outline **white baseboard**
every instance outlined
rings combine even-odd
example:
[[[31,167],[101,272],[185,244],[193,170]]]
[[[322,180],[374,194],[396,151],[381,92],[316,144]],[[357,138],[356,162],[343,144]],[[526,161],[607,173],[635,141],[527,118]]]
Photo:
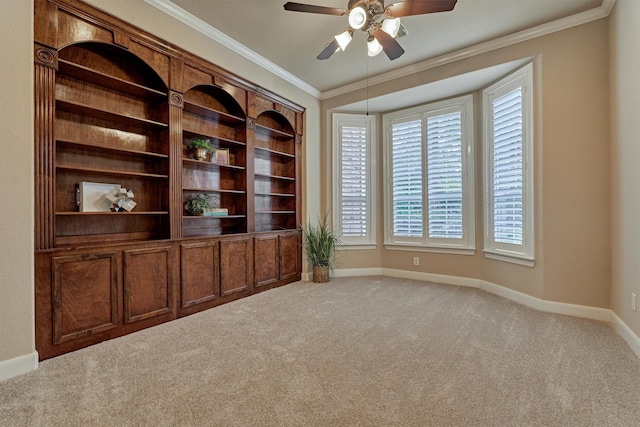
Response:
[[[477,288],[540,311],[577,317],[600,321],[612,324],[613,328],[620,334],[640,359],[640,339],[617,315],[613,310],[544,300],[486,281],[477,279],[393,269],[347,269],[335,271],[335,277],[348,277],[362,275],[377,275],[426,281],[443,284]]]
[[[347,277],[368,276],[379,276],[383,275],[381,268],[361,268],[359,269],[344,269],[334,270],[334,277]]]
[[[32,353],[4,361],[0,362],[0,382],[16,376],[30,372],[37,369],[39,357],[37,351],[32,352]]]
[[[634,334],[634,332],[618,317],[616,313],[612,311],[611,314],[612,319],[611,322],[614,328],[623,338],[638,357],[640,357],[640,338]]]
[[[388,269],[384,268],[382,271],[382,275],[392,277],[427,281],[437,283],[477,288],[479,287],[478,280],[468,278],[435,274],[423,272],[418,272],[394,269]]]

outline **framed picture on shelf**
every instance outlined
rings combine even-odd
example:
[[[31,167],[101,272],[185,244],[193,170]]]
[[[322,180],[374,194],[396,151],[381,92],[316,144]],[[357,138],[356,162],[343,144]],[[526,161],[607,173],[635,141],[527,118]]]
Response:
[[[228,165],[229,163],[229,149],[228,149],[215,148],[211,150],[211,162],[214,163],[222,165]]]

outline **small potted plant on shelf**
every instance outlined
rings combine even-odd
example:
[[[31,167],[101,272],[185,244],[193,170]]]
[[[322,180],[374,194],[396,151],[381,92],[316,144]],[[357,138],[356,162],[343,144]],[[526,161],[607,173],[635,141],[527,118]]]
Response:
[[[320,283],[328,282],[330,280],[329,273],[335,264],[336,258],[336,251],[342,244],[339,236],[330,228],[326,213],[323,218],[318,220],[318,225],[313,225],[309,224],[306,228],[302,227],[303,237],[303,247],[306,255],[312,266],[313,276],[313,282]]]
[[[194,216],[199,216],[203,215],[205,210],[213,207],[215,203],[214,199],[211,195],[205,194],[196,194],[188,200],[185,204],[185,209],[188,214]]]
[[[194,158],[198,160],[202,160],[206,159],[206,155],[212,149],[211,142],[209,139],[196,138],[196,139],[191,140],[187,147],[193,151]]]

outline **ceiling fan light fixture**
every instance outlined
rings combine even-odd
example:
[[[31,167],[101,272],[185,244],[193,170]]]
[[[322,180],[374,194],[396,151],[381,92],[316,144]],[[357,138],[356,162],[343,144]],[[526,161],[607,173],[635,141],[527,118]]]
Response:
[[[382,46],[375,37],[371,36],[370,35],[367,42],[367,46],[368,56],[373,57],[377,55],[381,52],[382,52],[383,48]]]
[[[361,6],[357,6],[352,9],[349,13],[348,21],[350,26],[354,29],[360,29],[364,27],[367,22],[367,13],[365,9]]]
[[[348,29],[342,33],[335,36],[335,38],[338,43],[341,50],[344,51],[351,41],[352,39],[352,32]]]
[[[384,31],[392,37],[395,38],[397,35],[400,29],[401,25],[400,18],[386,18],[382,23],[382,30]]]

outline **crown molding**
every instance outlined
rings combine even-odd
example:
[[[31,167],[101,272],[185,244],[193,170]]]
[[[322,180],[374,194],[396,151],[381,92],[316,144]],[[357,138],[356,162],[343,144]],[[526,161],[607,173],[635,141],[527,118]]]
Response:
[[[316,98],[320,98],[321,92],[309,84],[250,49],[236,41],[207,23],[191,14],[173,3],[169,0],[143,0],[148,4],[208,37],[218,43],[295,86]]]
[[[505,36],[455,51],[385,73],[370,77],[366,80],[339,87],[328,91],[322,92],[218,30],[168,0],[145,0],[145,2],[244,57],[254,63],[318,99],[323,100],[365,88],[370,85],[376,85],[407,76],[512,45],[608,17],[617,0],[603,0],[600,6],[574,15],[547,23]]]
[[[365,81],[360,81],[321,93],[320,99],[324,100],[375,85],[387,82],[468,58],[536,38],[608,17],[614,5],[616,0],[603,0],[601,6],[564,18],[560,19],[505,36],[455,51],[385,73],[370,77]]]

